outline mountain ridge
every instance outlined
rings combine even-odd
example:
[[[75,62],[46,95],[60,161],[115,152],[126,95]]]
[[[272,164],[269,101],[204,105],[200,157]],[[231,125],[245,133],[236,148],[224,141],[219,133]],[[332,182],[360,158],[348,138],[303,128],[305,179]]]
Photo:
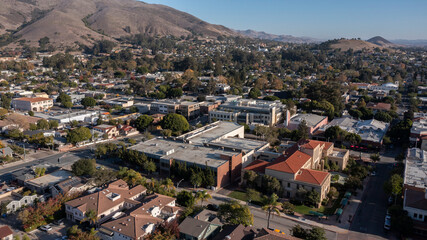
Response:
[[[316,43],[321,41],[314,38],[308,37],[297,37],[290,35],[280,35],[267,33],[263,31],[257,31],[250,29],[246,29],[248,30],[234,30],[238,33],[242,35],[247,37],[260,39],[265,40],[269,40],[281,42],[298,43]]]

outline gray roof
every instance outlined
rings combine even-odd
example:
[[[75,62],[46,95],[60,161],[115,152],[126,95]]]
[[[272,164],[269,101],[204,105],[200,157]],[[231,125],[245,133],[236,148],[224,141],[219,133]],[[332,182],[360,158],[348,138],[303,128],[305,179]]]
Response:
[[[188,217],[184,219],[184,221],[179,225],[180,233],[181,233],[198,238],[207,231],[209,226],[211,223],[193,218],[189,217]]]
[[[294,116],[293,116],[290,121],[296,123],[300,123],[305,120],[308,127],[313,127],[315,126],[322,121],[328,117],[326,116],[322,116],[314,114],[298,114]]]

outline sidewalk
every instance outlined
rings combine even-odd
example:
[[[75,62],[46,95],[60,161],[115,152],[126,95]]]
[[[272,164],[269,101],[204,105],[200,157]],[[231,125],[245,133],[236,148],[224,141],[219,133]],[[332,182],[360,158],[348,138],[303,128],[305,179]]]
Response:
[[[2,165],[2,168],[7,168],[16,166],[21,164],[31,162],[40,159],[50,156],[62,153],[60,152],[48,150],[39,150],[35,153],[26,155],[25,160],[20,160]]]

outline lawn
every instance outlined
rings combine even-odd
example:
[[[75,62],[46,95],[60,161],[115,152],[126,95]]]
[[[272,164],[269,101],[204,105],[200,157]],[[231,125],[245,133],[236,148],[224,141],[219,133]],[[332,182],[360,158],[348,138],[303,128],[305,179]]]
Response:
[[[246,192],[237,190],[232,192],[227,196],[243,201],[247,202],[248,200]],[[260,204],[262,200],[261,196],[260,195],[257,199],[254,199],[250,202],[253,204],[261,205]]]
[[[321,206],[321,207],[317,209],[318,208],[313,208],[303,205],[295,205],[295,207],[294,211],[298,213],[306,215],[310,215],[309,211],[316,211],[314,212],[324,213],[325,209],[324,206]]]

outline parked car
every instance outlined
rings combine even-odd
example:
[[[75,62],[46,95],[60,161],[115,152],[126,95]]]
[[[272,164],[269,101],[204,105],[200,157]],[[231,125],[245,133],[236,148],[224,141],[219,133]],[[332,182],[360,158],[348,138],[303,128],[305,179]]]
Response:
[[[385,218],[384,229],[389,230],[390,230],[391,226],[391,216],[389,215],[388,214]]]
[[[219,206],[215,204],[208,204],[207,206],[208,210],[214,211],[218,211],[219,210]]]
[[[49,224],[47,225],[42,226],[41,225],[40,230],[47,232],[52,230],[52,228]]]
[[[393,196],[390,196],[388,199],[388,203],[389,205],[393,204],[394,200]]]
[[[376,176],[376,172],[374,170],[372,173],[371,171],[371,176]]]
[[[56,220],[52,223],[59,226],[65,225],[64,224],[64,220],[62,219],[58,219],[60,220]]]

